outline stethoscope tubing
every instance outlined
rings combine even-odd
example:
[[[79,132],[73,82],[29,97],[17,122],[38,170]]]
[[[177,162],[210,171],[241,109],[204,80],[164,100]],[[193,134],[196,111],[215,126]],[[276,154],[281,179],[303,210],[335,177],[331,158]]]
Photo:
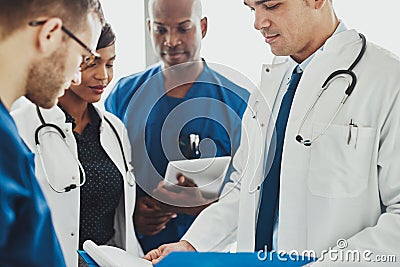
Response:
[[[362,46],[360,51],[355,60],[347,70],[337,70],[330,74],[323,84],[321,90],[318,94],[316,98],[307,111],[303,118],[301,122],[295,138],[297,141],[305,146],[309,146],[323,135],[324,135],[335,119],[343,106],[354,90],[357,83],[357,77],[353,70],[361,60],[366,50],[367,43],[364,34],[358,33],[362,41]],[[331,119],[329,120],[328,124],[324,127],[323,131],[313,138],[308,138],[306,139],[302,137],[301,132],[302,129],[311,112],[315,107],[322,95],[328,88],[329,86],[335,78],[345,77],[350,75],[351,81],[345,91],[342,99],[339,105]]]
[[[36,111],[40,121],[41,121],[41,125],[36,128],[34,137],[36,146],[42,167],[44,175],[48,183],[52,190],[58,193],[62,193],[71,191],[73,189],[83,186],[86,182],[86,174],[82,164],[78,158],[72,150],[68,144],[66,135],[63,131],[58,125],[50,123],[46,123],[41,112],[39,107],[36,105]],[[52,128],[56,130],[63,142],[68,148],[79,168],[81,175],[81,182],[78,184],[71,184],[67,186],[61,190],[55,188],[51,183],[45,167],[45,164],[42,155],[41,146],[39,136],[41,131],[47,127]],[[125,155],[122,142],[120,137],[115,127],[108,118],[104,116],[105,121],[107,122],[115,135],[117,139],[122,156],[124,164],[124,168],[127,176],[127,180],[128,184],[132,187],[135,183],[135,179],[132,173],[132,168],[130,171]]]

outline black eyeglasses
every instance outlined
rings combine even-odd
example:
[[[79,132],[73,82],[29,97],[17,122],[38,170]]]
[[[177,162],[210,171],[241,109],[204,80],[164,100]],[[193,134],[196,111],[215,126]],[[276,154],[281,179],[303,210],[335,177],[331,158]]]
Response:
[[[65,33],[87,51],[91,54],[90,55],[83,58],[81,65],[82,70],[83,69],[87,66],[89,66],[95,62],[95,60],[100,58],[100,54],[99,54],[91,49],[79,39],[70,31],[65,27],[63,25],[61,28],[64,33]],[[29,22],[30,27],[31,26],[37,26],[45,24],[48,21],[46,20],[42,21],[33,21]]]

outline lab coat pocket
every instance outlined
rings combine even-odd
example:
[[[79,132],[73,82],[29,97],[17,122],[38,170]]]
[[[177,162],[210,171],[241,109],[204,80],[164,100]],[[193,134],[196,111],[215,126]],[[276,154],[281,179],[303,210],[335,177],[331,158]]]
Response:
[[[308,182],[309,189],[312,195],[321,197],[332,198],[347,198],[357,196],[367,188],[368,181],[375,140],[376,130],[372,128],[358,126],[354,127],[335,125],[331,125],[326,132],[310,145],[310,164]],[[312,131],[313,137],[318,136],[327,125],[314,125]]]

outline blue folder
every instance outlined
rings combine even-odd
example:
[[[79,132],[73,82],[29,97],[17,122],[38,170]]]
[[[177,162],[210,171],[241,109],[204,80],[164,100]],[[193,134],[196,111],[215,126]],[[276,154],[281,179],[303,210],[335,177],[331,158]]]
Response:
[[[275,253],[274,254],[260,255],[261,261],[256,253],[223,253],[205,252],[201,253],[195,252],[173,252],[167,256],[156,265],[156,267],[185,267],[189,266],[194,267],[227,267],[225,266],[234,267],[277,267],[282,266],[293,267],[302,266],[315,260],[314,259],[300,256],[279,255]]]
[[[78,250],[77,252],[87,265],[87,266],[92,267],[100,267],[87,253],[86,251],[82,250]]]
[[[282,266],[291,267],[299,267],[311,262],[315,260],[311,258],[297,256],[281,255],[273,254],[261,255],[261,260],[256,253],[228,253],[206,252],[198,253],[200,252],[172,252],[159,262],[155,267],[185,267],[189,266],[194,267],[246,267],[250,266],[255,267],[278,267]],[[85,251],[79,250],[78,253],[89,267],[99,267]]]

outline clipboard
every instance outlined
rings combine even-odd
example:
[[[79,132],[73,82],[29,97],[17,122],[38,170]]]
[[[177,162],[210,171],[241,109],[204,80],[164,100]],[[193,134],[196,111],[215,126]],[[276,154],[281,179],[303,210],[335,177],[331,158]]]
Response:
[[[172,161],[171,160],[168,164],[163,185],[167,188],[171,188],[176,187],[178,176],[183,175],[193,181],[204,195],[218,195],[225,178],[231,160],[231,156],[226,156],[222,157],[206,158]]]

